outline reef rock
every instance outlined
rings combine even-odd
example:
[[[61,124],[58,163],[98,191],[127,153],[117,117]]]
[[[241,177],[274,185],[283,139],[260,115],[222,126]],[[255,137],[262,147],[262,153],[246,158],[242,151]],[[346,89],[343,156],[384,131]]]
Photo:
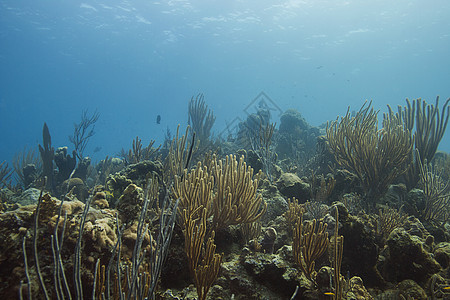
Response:
[[[435,246],[434,256],[436,260],[441,266],[443,269],[447,269],[450,265],[450,243],[446,242],[442,242]]]
[[[81,180],[86,181],[87,176],[88,172],[88,169],[91,163],[91,159],[88,157],[84,157],[79,163],[77,167],[73,176],[73,177],[77,177],[83,179]]]
[[[397,228],[391,232],[387,240],[388,252],[386,259],[386,263],[384,275],[385,279],[392,282],[397,282],[408,279],[411,279],[419,283],[423,283],[434,274],[440,271],[441,267],[437,261],[432,256],[432,255],[424,250],[423,243],[418,237],[410,235],[402,228]]]
[[[349,290],[347,294],[347,299],[365,300],[369,300],[373,299],[373,298],[366,289],[361,278],[357,276],[353,276],[349,281]]]
[[[401,298],[399,299],[408,299],[423,300],[427,300],[428,298],[425,292],[422,287],[412,280],[404,280],[398,284],[397,287],[399,291],[399,296],[403,297]]]
[[[13,202],[19,204],[23,206],[34,204],[36,204],[38,201],[40,193],[40,190],[35,188],[29,188],[21,193],[19,196],[13,198]]]
[[[288,209],[289,207],[287,202],[278,192],[270,197],[266,197],[263,193],[263,197],[267,204],[267,208],[265,214],[262,216],[261,220],[263,223],[267,223],[275,219],[279,216],[283,215]]]
[[[79,200],[83,202],[88,198],[89,194],[88,190],[84,183],[82,179],[73,177],[67,180],[65,180],[61,186],[60,190],[60,194],[63,195],[68,192],[71,191],[77,198]]]
[[[281,158],[293,157],[299,154],[304,156],[315,151],[317,137],[321,134],[318,128],[310,126],[297,110],[293,109],[289,109],[281,115],[280,122],[278,140],[276,151]]]
[[[56,164],[58,168],[57,181],[58,185],[67,179],[68,179],[70,175],[74,169],[76,165],[76,151],[74,150],[72,155],[71,157],[68,153],[68,147],[59,147],[56,151],[54,157],[55,164]]]
[[[23,184],[25,188],[27,188],[31,187],[31,184],[39,177],[39,173],[37,169],[35,164],[27,164],[22,168],[23,178]]]
[[[257,282],[261,282],[273,292],[285,298],[290,296],[295,290],[296,286],[298,283],[298,274],[297,270],[291,267],[292,264],[286,261],[283,253],[287,251],[282,247],[276,254],[253,253],[249,251],[242,256],[241,262],[250,277],[253,277]]]
[[[375,236],[368,226],[367,220],[362,217],[357,217],[350,215],[346,218],[345,215],[346,210],[340,209],[340,219],[342,227],[338,232],[344,236],[344,256],[342,264],[344,269],[348,269],[351,274],[357,274],[363,278],[367,284],[373,284],[378,283],[380,279],[374,270],[374,266],[376,265],[378,256],[378,248],[375,240]],[[341,204],[339,207],[342,208]]]
[[[124,223],[127,223],[138,218],[144,202],[144,193],[142,189],[134,184],[130,184],[125,190],[119,200],[117,205],[117,209],[120,213],[120,215]]]
[[[281,194],[288,198],[292,198],[294,197],[298,199],[302,203],[306,201],[306,200],[310,198],[310,185],[302,181],[296,174],[290,173],[283,173],[277,182],[277,186]]]
[[[144,161],[139,163],[130,165],[123,170],[113,175],[109,175],[107,181],[106,185],[109,190],[113,193],[113,198],[117,200],[127,187],[132,183],[136,185],[141,188],[146,188],[149,179],[152,174],[160,178],[162,177],[162,170],[163,168],[160,162]]]
[[[412,189],[407,193],[404,206],[404,212],[408,214],[409,215],[419,216],[420,212],[424,210],[426,205],[425,200],[425,196],[422,190],[418,189]]]

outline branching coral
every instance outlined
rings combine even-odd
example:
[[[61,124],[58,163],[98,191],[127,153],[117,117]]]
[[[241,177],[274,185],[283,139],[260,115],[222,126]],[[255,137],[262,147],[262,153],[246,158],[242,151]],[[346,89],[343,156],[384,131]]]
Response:
[[[190,127],[188,126],[186,130],[185,134],[180,137],[179,134],[180,126],[178,126],[176,136],[172,139],[167,157],[165,159],[164,166],[163,179],[166,184],[169,185],[175,180],[175,176],[182,176],[185,169],[188,169],[190,160],[192,156],[198,148],[198,144],[194,146],[194,137],[189,143],[188,139],[188,135]]]
[[[253,169],[245,163],[242,156],[238,162],[235,155],[228,155],[226,159],[225,163],[221,160],[214,159],[213,166],[213,171],[216,183],[216,192],[212,204],[214,229],[224,228],[229,225],[234,225],[253,222],[259,219],[265,212],[267,205],[260,194],[256,194],[261,173],[258,173],[253,179]]]
[[[14,155],[13,162],[13,167],[16,174],[17,178],[19,184],[26,189],[37,177],[41,171],[42,167],[39,157],[34,149],[30,149],[24,146],[24,149]]]
[[[406,176],[406,182],[409,189],[414,188],[420,179],[420,163],[431,162],[437,150],[438,146],[444,135],[448,122],[450,114],[450,98],[447,99],[440,112],[439,107],[439,96],[437,96],[435,105],[429,104],[426,101],[419,98],[411,102],[406,98],[407,106],[404,107],[398,106],[398,111],[396,115],[400,116],[407,129],[413,134],[414,143],[416,151],[409,153],[411,163]],[[388,106],[390,115],[393,115],[391,108]]]
[[[379,236],[385,241],[393,230],[403,225],[407,218],[407,215],[402,213],[401,210],[399,210],[388,207],[380,210],[377,219],[377,224],[376,231]]]
[[[215,253],[216,247],[214,243],[214,231],[212,231],[211,236],[205,240],[206,236],[206,229],[207,209],[200,207],[201,211],[199,218],[194,219],[193,215],[189,215],[185,209],[183,212],[186,222],[185,227],[185,249],[189,262],[189,266],[197,291],[198,299],[202,300],[206,299],[207,294],[210,288],[218,276],[223,255]]]
[[[343,277],[340,273],[341,273],[341,268],[343,255],[344,237],[338,234],[339,226],[339,213],[336,205],[335,214],[335,218],[336,222],[335,226],[333,246],[333,257],[332,261],[333,263],[334,275],[333,277],[335,292],[333,296],[333,300],[338,300],[343,299],[344,295],[344,289],[345,281]]]
[[[355,173],[358,177],[369,201],[373,203],[384,194],[390,183],[397,177],[405,172],[407,168],[408,155],[412,152],[413,139],[408,129],[403,126],[402,120],[398,115],[390,114],[385,114],[383,120],[383,127],[378,130],[377,112],[372,109],[370,102],[368,106],[364,105],[353,118],[349,110],[346,115],[339,120],[327,124],[327,135],[331,149],[338,163],[343,167]]]
[[[39,145],[39,150],[41,157],[43,169],[43,176],[47,178],[46,182],[46,186],[48,190],[53,190],[53,165],[54,153],[54,149],[51,144],[51,138],[50,133],[48,127],[46,123],[44,123],[43,130],[43,146]]]
[[[176,176],[173,192],[174,198],[180,199],[180,204],[179,215],[185,209],[190,216],[201,207],[208,209],[208,217],[213,216],[213,227],[215,230],[224,228],[229,225],[233,225],[256,222],[264,213],[267,205],[263,200],[261,195],[256,193],[261,173],[258,173],[253,179],[253,169],[247,166],[242,156],[238,163],[234,154],[226,157],[225,163],[214,156],[210,162],[211,168],[204,166],[199,162],[196,169],[188,173],[186,169],[182,177]],[[186,222],[181,215],[182,225]]]
[[[121,150],[120,155],[124,160],[126,165],[131,164],[136,164],[142,161],[146,160],[150,160],[153,155],[158,152],[161,146],[159,146],[156,148],[153,147],[155,140],[151,140],[146,148],[142,146],[142,140],[137,136],[132,143],[132,148],[127,151],[123,149]]]
[[[188,123],[191,127],[192,131],[196,134],[201,143],[205,142],[209,139],[211,130],[216,118],[213,113],[212,110],[208,109],[208,105],[205,103],[203,94],[199,94],[195,99],[193,96],[189,102],[188,111]]]
[[[182,226],[186,223],[184,216],[183,210],[187,210],[187,215],[190,216],[201,206],[208,210],[211,207],[212,193],[214,186],[214,177],[208,172],[208,168],[203,166],[199,161],[196,168],[188,174],[186,169],[183,176],[176,175],[173,190],[174,199],[180,199],[178,210],[179,219]],[[209,213],[212,213],[211,209]]]
[[[292,201],[289,197],[288,202],[288,210],[283,214],[285,218],[286,222],[288,226],[288,230],[290,230],[295,227],[296,223],[297,222],[299,217],[302,216],[305,211],[304,207],[300,204],[296,198],[292,198]]]
[[[8,181],[9,181],[12,175],[12,171],[8,166],[8,165],[5,161],[1,163],[0,164],[0,187],[2,187],[6,185],[8,185]]]
[[[272,138],[275,128],[276,124],[271,123],[264,126],[261,124],[258,132],[249,131],[248,134],[250,142],[251,147],[261,161],[263,168],[263,170],[267,177],[272,183],[273,180],[272,171],[276,161],[277,155],[274,150],[272,144]]]
[[[83,110],[80,123],[74,125],[74,131],[73,135],[69,137],[70,142],[73,143],[75,149],[76,155],[80,161],[83,159],[84,151],[90,138],[96,133],[94,131],[95,125],[100,115],[96,110],[90,117],[87,110]]]
[[[437,169],[430,164],[423,164],[419,163],[421,182],[425,197],[425,208],[421,216],[423,220],[442,221],[448,220],[450,213],[450,199],[449,188],[450,184],[448,180],[446,181],[442,179]]]
[[[223,256],[215,253],[216,246],[214,243],[215,229],[223,229],[229,225],[246,224],[257,221],[265,211],[266,205],[261,196],[256,194],[260,173],[253,180],[253,169],[247,168],[242,156],[238,165],[235,155],[229,155],[224,165],[222,160],[217,161],[215,157],[209,162],[210,168],[203,166],[200,161],[194,170],[189,173],[185,169],[183,176],[175,175],[175,183],[173,189],[173,197],[180,200],[179,219],[184,230],[185,240],[185,249],[189,262],[189,268],[194,281],[199,299],[205,299],[208,291],[217,277]],[[207,230],[207,219],[212,216],[212,229]]]
[[[309,280],[314,281],[316,272],[314,269],[315,261],[322,256],[327,249],[328,245],[328,233],[326,233],[327,225],[321,222],[317,223],[316,219],[310,222],[303,224],[303,214],[301,214],[293,230],[293,250],[294,260]]]

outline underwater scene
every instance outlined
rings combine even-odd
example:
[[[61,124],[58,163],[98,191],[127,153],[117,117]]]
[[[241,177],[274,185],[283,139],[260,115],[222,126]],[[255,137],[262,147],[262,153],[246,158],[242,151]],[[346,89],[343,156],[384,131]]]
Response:
[[[334,299],[450,299],[450,132],[447,128],[450,115],[450,1],[264,0],[260,1],[140,0],[45,1],[35,0],[0,0],[0,229],[0,299]]]

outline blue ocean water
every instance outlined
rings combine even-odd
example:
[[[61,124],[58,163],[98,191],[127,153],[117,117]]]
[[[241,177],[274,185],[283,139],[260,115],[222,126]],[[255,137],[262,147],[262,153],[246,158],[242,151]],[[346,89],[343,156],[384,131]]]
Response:
[[[348,106],[357,111],[366,99],[372,100],[375,108],[385,113],[387,103],[394,107],[406,104],[405,99],[422,98],[433,104],[437,95],[441,95],[441,106],[450,95],[450,2],[445,0],[427,1],[316,1],[213,1],[190,1],[184,0],[162,1],[121,1],[117,0],[81,1],[0,0],[0,161],[11,161],[14,154],[25,146],[35,147],[42,142],[42,126],[47,121],[54,146],[71,146],[68,138],[73,132],[73,124],[79,122],[82,110],[101,113],[93,135],[85,152],[96,161],[130,147],[133,139],[139,135],[145,146],[152,138],[161,143],[168,128],[174,134],[177,124],[187,125],[187,100],[201,92],[217,117],[213,130],[217,136],[238,120],[243,119],[258,101],[260,94],[274,108],[272,122],[279,122],[279,113],[289,108],[296,108],[311,125],[316,126],[345,113]],[[448,129],[439,149],[450,152],[450,131]],[[161,116],[161,124],[156,123],[157,114]]]

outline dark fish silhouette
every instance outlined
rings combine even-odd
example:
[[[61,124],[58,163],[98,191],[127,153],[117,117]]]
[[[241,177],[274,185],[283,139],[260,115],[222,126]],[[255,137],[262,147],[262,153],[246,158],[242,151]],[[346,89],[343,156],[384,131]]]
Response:
[[[159,115],[157,115],[156,122],[158,124],[160,124],[161,120],[161,116]]]
[[[98,146],[92,151],[95,153],[99,152],[102,148],[103,147]]]

